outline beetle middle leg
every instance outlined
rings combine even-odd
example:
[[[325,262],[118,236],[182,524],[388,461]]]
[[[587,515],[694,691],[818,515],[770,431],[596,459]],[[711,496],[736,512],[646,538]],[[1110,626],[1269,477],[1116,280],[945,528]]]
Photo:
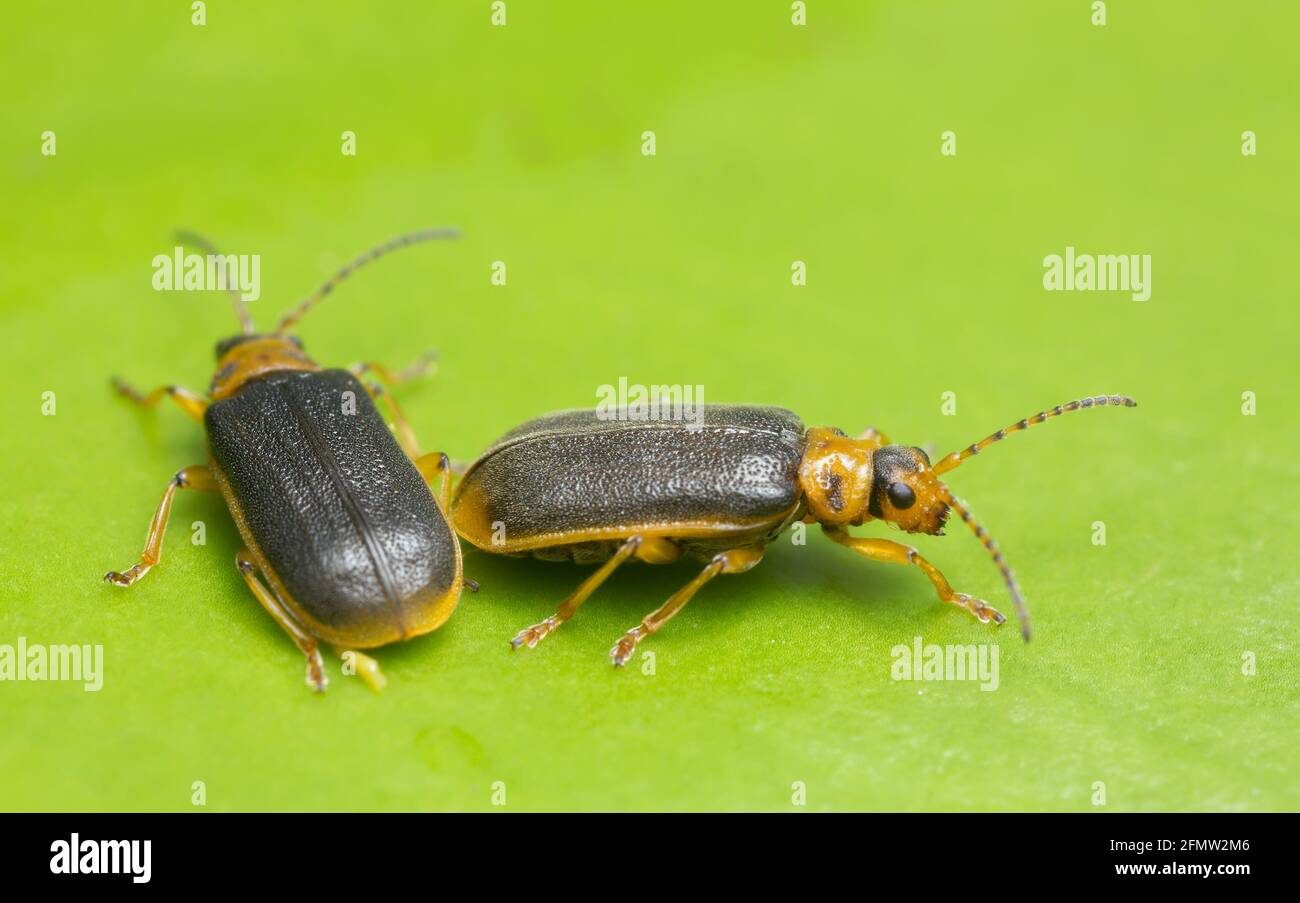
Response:
[[[681,556],[681,549],[669,540],[659,537],[632,536],[621,545],[616,552],[559,604],[555,613],[540,622],[520,631],[511,641],[512,648],[523,646],[532,648],[570,619],[578,609],[594,592],[624,561],[633,556],[644,562],[656,564],[669,563]]]
[[[631,656],[638,643],[647,636],[657,631],[687,603],[705,583],[720,574],[742,573],[752,568],[761,561],[764,551],[761,546],[729,550],[715,555],[701,573],[667,600],[663,605],[645,617],[638,626],[628,631],[610,650],[613,666],[622,667]]]
[[[142,393],[118,377],[113,377],[112,382],[113,388],[122,396],[145,408],[152,408],[164,395],[172,399],[184,412],[202,424],[208,403],[203,397],[185,388],[173,385],[163,386],[147,394]]]
[[[408,458],[416,461],[421,455],[414,432],[401,408],[391,394],[375,381],[367,381],[364,385],[372,398],[377,399],[382,397],[389,410],[396,428],[397,438]]]
[[[922,570],[931,582],[941,600],[962,607],[983,623],[1003,624],[1006,619],[1003,615],[983,601],[967,594],[954,591],[942,573],[930,562],[918,554],[914,548],[886,539],[854,537],[845,531],[823,527],[823,532],[832,540],[875,561],[914,565]]]
[[[105,580],[116,585],[126,587],[141,579],[161,558],[162,544],[170,514],[173,498],[177,489],[193,489],[201,491],[218,491],[218,487],[208,468],[203,465],[194,465],[177,472],[168,484],[148,529],[145,545],[140,557],[140,562],[123,572],[110,571],[105,576]]]
[[[433,351],[426,351],[415,362],[399,371],[394,371],[383,365],[373,362],[362,362],[355,364],[348,368],[353,374],[359,378],[368,373],[373,373],[388,386],[395,387],[422,377],[431,371],[437,359],[437,354]]]
[[[248,587],[265,610],[290,637],[307,658],[306,679],[308,686],[317,692],[324,692],[328,683],[324,673],[322,657],[316,639],[306,632],[282,604],[279,599],[257,576],[258,567],[247,548],[242,548],[236,555],[236,564]]]

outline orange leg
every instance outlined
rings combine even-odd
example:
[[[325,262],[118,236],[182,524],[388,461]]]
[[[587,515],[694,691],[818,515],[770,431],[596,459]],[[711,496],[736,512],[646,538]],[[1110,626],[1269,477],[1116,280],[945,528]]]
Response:
[[[983,623],[992,622],[999,625],[1005,622],[1004,616],[981,600],[964,593],[955,592],[941,572],[931,563],[917,553],[915,549],[890,540],[853,537],[845,531],[823,527],[823,531],[832,540],[876,561],[910,565],[920,568],[933,585],[940,599],[965,609]]]
[[[431,371],[437,359],[437,353],[429,350],[409,366],[399,371],[394,371],[383,365],[373,362],[363,362],[355,364],[348,368],[353,375],[361,378],[372,372],[387,386],[396,387],[425,375]],[[394,398],[377,383],[367,380],[366,386],[373,398],[384,397],[391,413],[403,448],[413,460],[420,456],[417,441],[409,423]]]
[[[872,443],[874,447],[879,448],[891,444],[889,438],[874,427],[868,427],[864,432],[857,437],[859,440]]]
[[[335,654],[342,658],[351,654],[356,674],[366,683],[371,690],[377,693],[382,691],[387,685],[387,680],[378,663],[375,659],[356,650],[347,650],[340,647],[334,647]]]
[[[415,434],[403,412],[392,395],[376,382],[370,381],[364,384],[373,399],[383,399],[390,412],[399,443],[408,457],[414,461],[421,456]]]
[[[317,692],[323,692],[329,682],[324,674],[322,659],[316,639],[307,633],[282,604],[278,598],[257,576],[258,567],[248,550],[245,548],[236,553],[236,564],[250,590],[270,616],[290,637],[307,658],[306,679],[308,686]]]
[[[715,555],[701,573],[667,600],[662,606],[645,617],[640,624],[627,632],[609,651],[614,666],[621,667],[629,660],[639,642],[647,636],[657,631],[687,603],[705,583],[720,574],[744,573],[760,562],[765,552],[762,547],[751,547],[726,551]]]
[[[436,500],[445,517],[449,511],[451,497],[452,479],[455,469],[447,455],[440,451],[419,456],[413,462],[431,489],[435,479],[441,475],[441,483]],[[477,582],[467,577],[462,576],[462,585],[472,592],[477,592],[479,588]]]
[[[144,408],[153,408],[163,396],[169,397],[186,413],[198,422],[202,422],[208,403],[204,398],[189,390],[176,386],[167,386],[161,387],[148,394],[143,394],[119,378],[114,377],[112,383],[115,391]]]
[[[437,354],[433,351],[428,351],[406,368],[396,372],[380,364],[372,362],[362,362],[352,365],[349,369],[355,376],[360,377],[368,373],[373,373],[388,386],[395,387],[424,376],[432,370],[437,360]]]
[[[105,580],[116,585],[126,587],[141,579],[161,558],[162,544],[170,514],[173,498],[177,489],[193,489],[201,491],[218,491],[218,487],[208,468],[203,465],[195,465],[177,472],[166,488],[161,501],[148,529],[145,546],[140,557],[140,562],[123,573],[111,571],[105,575]]]
[[[626,540],[613,555],[606,561],[573,592],[560,603],[555,613],[542,621],[519,632],[511,641],[511,646],[516,649],[522,646],[533,648],[543,639],[572,617],[580,607],[594,592],[624,561],[633,556],[642,561],[656,564],[669,563],[680,557],[681,549],[665,538],[633,536]]]
[[[438,499],[440,507],[445,514],[449,511],[451,487],[452,470],[450,460],[444,452],[435,452],[417,457],[414,462],[424,479],[431,487],[435,479],[441,476],[441,484],[439,488]]]

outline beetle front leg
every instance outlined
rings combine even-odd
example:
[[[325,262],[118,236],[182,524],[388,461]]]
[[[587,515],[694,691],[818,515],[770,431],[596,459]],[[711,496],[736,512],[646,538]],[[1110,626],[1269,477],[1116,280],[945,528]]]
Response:
[[[172,385],[161,387],[145,395],[118,377],[112,377],[112,386],[119,394],[140,406],[149,409],[153,408],[162,397],[166,396],[176,403],[184,412],[202,424],[208,403],[206,399],[187,389]]]
[[[106,581],[122,587],[129,586],[143,577],[161,558],[162,544],[170,514],[173,498],[177,489],[193,489],[201,491],[218,491],[218,487],[208,468],[203,465],[194,465],[177,472],[167,486],[161,501],[148,529],[145,545],[140,557],[140,562],[123,572],[110,571],[103,577]]]
[[[761,561],[764,551],[762,547],[751,547],[726,551],[715,555],[701,573],[671,597],[659,608],[647,615],[638,626],[628,631],[609,651],[614,667],[622,667],[631,656],[638,643],[647,636],[657,631],[687,603],[705,583],[720,574],[742,573],[752,568]]]
[[[317,640],[305,631],[282,604],[279,599],[257,576],[258,567],[247,548],[236,553],[236,564],[247,585],[264,609],[291,638],[307,658],[306,679],[308,686],[317,692],[324,692],[328,684],[323,668],[323,663]]]
[[[824,527],[823,531],[830,539],[873,560],[915,566],[921,569],[931,582],[941,600],[964,608],[980,621],[986,623],[992,622],[999,625],[1005,622],[1005,617],[982,600],[966,594],[954,591],[942,573],[912,547],[884,539],[853,537],[845,531]]]

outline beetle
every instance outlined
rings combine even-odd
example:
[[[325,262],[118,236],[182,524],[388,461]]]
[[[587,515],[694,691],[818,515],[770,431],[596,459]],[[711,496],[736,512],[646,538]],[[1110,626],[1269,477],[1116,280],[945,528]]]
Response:
[[[376,691],[387,683],[376,661],[356,650],[408,639],[439,628],[454,611],[463,585],[478,588],[463,576],[460,545],[446,518],[450,494],[450,462],[444,453],[421,454],[413,430],[393,398],[369,373],[391,388],[426,373],[433,358],[429,355],[399,373],[375,363],[358,363],[347,369],[324,369],[304,354],[302,342],[288,331],[355,270],[394,250],[422,241],[457,237],[456,229],[429,229],[396,237],[351,261],[281,319],[272,333],[258,333],[239,289],[229,289],[242,331],[216,344],[217,367],[207,397],[171,384],[144,395],[116,377],[112,384],[121,395],[148,409],[166,396],[206,428],[209,462],[181,469],[169,481],[150,525],[139,562],[123,572],[111,571],[103,579],[121,588],[135,584],[158,563],[174,496],[179,489],[220,492],[244,542],[234,561],[252,594],[307,658],[307,685],[320,693],[327,685],[319,644],[327,643],[352,660],[358,674]],[[200,237],[184,233],[177,239],[205,250],[224,286],[225,259]],[[395,439],[371,399],[385,398],[397,435]],[[442,486],[436,499],[431,484],[440,477]]]
[[[870,559],[915,566],[926,575],[941,600],[962,607],[983,623],[1003,624],[1004,616],[979,598],[955,591],[941,572],[912,547],[887,539],[852,536],[847,528],[880,519],[909,533],[941,535],[950,511],[955,511],[987,549],[1003,578],[1018,614],[1024,639],[1031,637],[1027,609],[1014,575],[991,536],[939,478],[996,441],[1064,413],[1109,405],[1136,406],[1130,397],[1103,394],[1057,406],[1020,421],[932,464],[923,449],[893,443],[874,427],[853,439],[837,428],[806,428],[795,412],[772,406],[700,405],[695,421],[611,419],[607,411],[573,410],[544,415],[507,432],[470,465],[456,489],[450,514],[459,537],[484,551],[600,565],[548,618],[517,633],[510,645],[533,647],[560,627],[625,560],[664,564],[688,554],[708,562],[701,572],[616,642],[609,652],[614,666],[624,666],[639,642],[662,627],[713,577],[750,571],[762,558],[765,546],[795,522],[816,523],[830,539]]]

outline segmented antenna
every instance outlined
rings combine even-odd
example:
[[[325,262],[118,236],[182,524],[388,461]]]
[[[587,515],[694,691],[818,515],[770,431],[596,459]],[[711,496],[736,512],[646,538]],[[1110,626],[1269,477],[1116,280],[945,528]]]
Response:
[[[1062,414],[1082,409],[1106,406],[1119,406],[1134,407],[1137,403],[1132,397],[1117,395],[1099,395],[1069,402],[1041,412],[998,431],[963,450],[947,455],[933,466],[933,472],[937,475],[953,470],[969,457],[977,454],[985,448],[1013,433],[1018,432]]]
[[[204,237],[196,233],[185,230],[177,230],[173,235],[175,241],[183,245],[187,244],[199,249],[208,257],[216,258],[222,281],[234,305],[236,314],[239,320],[242,334],[251,335],[255,332],[254,322],[238,287],[232,283],[226,275],[226,258]]]
[[[955,497],[947,487],[941,484],[945,500],[974,533],[989,553],[1000,571],[1017,612],[1023,638],[1028,642],[1031,634],[1030,622],[1026,604],[1014,574],[1004,558],[996,542],[982,525],[976,522],[967,506]]]
[[[315,305],[332,292],[335,287],[362,266],[393,251],[411,244],[434,239],[451,239],[459,237],[460,233],[458,229],[450,228],[434,228],[406,234],[390,240],[357,257],[341,269],[312,294],[301,302],[281,319],[276,328],[276,334],[283,334],[288,328],[296,323]]]

